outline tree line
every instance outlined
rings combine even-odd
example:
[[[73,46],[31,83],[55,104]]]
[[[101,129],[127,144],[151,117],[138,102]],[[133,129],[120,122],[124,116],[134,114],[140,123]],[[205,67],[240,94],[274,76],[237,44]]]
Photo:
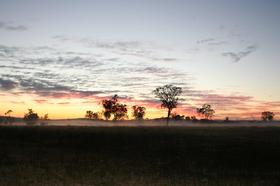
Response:
[[[184,120],[182,119],[188,120],[197,121],[196,116],[189,116],[179,115],[175,113],[172,113],[172,110],[177,107],[179,101],[179,97],[183,92],[181,87],[174,86],[169,84],[170,85],[166,85],[158,87],[152,92],[155,96],[157,98],[161,101],[161,107],[167,109],[167,114],[166,121],[168,125],[170,118],[177,120]],[[98,120],[104,117],[108,121],[112,115],[112,120],[120,120],[128,118],[127,111],[128,113],[127,105],[119,103],[118,95],[114,95],[111,99],[102,100],[103,111],[101,113],[88,110],[85,116],[88,119]],[[215,113],[215,111],[210,104],[205,104],[201,107],[196,109],[197,115],[201,117],[203,121],[208,121],[212,119]],[[134,105],[132,108],[132,117],[137,120],[143,120],[146,113],[146,109],[145,106]],[[273,112],[265,111],[260,114],[263,121],[272,121],[275,115]],[[225,117],[225,121],[229,121],[229,117]]]
[[[170,118],[177,120],[188,120],[197,121],[196,116],[186,116],[177,114],[172,112],[173,109],[177,107],[179,100],[179,96],[183,93],[182,89],[183,88],[169,84],[162,86],[158,87],[152,92],[155,96],[161,103],[161,107],[167,109],[167,114],[166,121],[168,126]],[[102,112],[94,112],[90,110],[86,111],[85,118],[92,120],[99,120],[103,119],[108,120],[112,119],[113,121],[128,119],[128,109],[126,104],[120,103],[118,95],[113,95],[110,99],[106,99],[102,100],[102,105],[103,109]],[[41,117],[35,112],[31,109],[28,109],[28,112],[24,114],[23,120],[29,124],[33,124],[40,120],[41,120],[41,124],[45,124],[49,118],[48,113]],[[200,119],[206,121],[211,120],[215,113],[215,111],[210,104],[205,104],[201,107],[196,109],[197,115],[204,119]],[[139,105],[133,105],[132,108],[132,117],[136,120],[143,120],[146,113],[146,107]],[[14,122],[14,117],[11,116],[12,110],[8,110],[5,114],[5,116],[0,116],[0,123],[10,123]],[[272,111],[265,111],[261,113],[261,119],[264,121],[272,121],[275,115]],[[229,121],[229,117],[225,117],[225,121]]]

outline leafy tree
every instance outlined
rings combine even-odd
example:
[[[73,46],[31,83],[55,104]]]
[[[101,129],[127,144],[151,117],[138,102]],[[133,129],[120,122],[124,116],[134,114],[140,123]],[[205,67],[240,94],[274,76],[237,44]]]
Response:
[[[197,120],[196,116],[192,116],[190,117],[192,121],[197,121]]]
[[[229,122],[230,121],[229,117],[225,117],[224,123],[225,122]]]
[[[109,120],[111,116],[111,115],[115,109],[114,106],[115,108],[117,101],[118,103],[118,98],[117,100],[118,96],[116,95],[115,95],[110,99],[106,100],[102,100],[102,105],[104,109],[103,114],[106,120]]]
[[[44,115],[44,116],[39,119],[41,120],[40,123],[42,125],[46,125],[47,124],[49,119],[49,115],[47,114]]]
[[[127,118],[127,106],[124,104],[116,103],[116,104],[113,109],[113,112],[112,112],[114,116],[113,120],[121,120],[125,118]]]
[[[86,117],[88,119],[92,119],[93,117],[93,112],[89,110],[87,111],[86,112],[85,118]]]
[[[208,120],[212,118],[215,112],[214,109],[211,108],[211,105],[207,104],[204,104],[201,108],[197,108],[197,112],[199,115],[204,117],[204,119]]]
[[[191,119],[191,117],[190,116],[186,116],[185,119],[185,120],[190,121]]]
[[[39,118],[38,114],[33,111],[32,109],[28,109],[28,114],[27,112],[24,116],[24,120],[29,124],[35,124]]]
[[[146,113],[146,108],[142,106],[139,106],[136,105],[132,106],[133,111],[132,112],[133,117],[138,120],[142,120],[144,117]]]
[[[50,115],[46,114],[41,118],[44,120],[49,120],[49,116]]]
[[[86,118],[92,120],[90,119],[97,120],[99,119],[99,113],[98,112],[94,112],[89,110],[87,111],[86,112],[85,118],[86,116]]]
[[[111,99],[105,100],[102,101],[102,105],[104,109],[103,114],[106,120],[110,119],[111,115],[114,115],[113,120],[120,120],[125,118],[126,116],[127,118],[127,106],[124,104],[119,103],[118,96],[119,95],[114,95]]]
[[[182,120],[186,117],[184,115],[180,115],[176,113],[172,113],[171,116],[172,119],[175,120]]]
[[[164,86],[156,88],[153,92],[157,98],[159,98],[162,103],[161,106],[162,108],[166,108],[168,109],[167,120],[167,125],[168,125],[172,109],[176,108],[178,103],[179,98],[177,97],[182,93],[182,89],[183,88],[172,85],[164,85]]]
[[[98,112],[94,112],[92,116],[92,119],[95,120],[99,120],[100,118],[99,117],[99,113]]]
[[[263,113],[262,111],[261,117],[263,121],[272,121],[274,118],[275,114],[273,112],[269,111],[264,111]]]
[[[108,111],[103,111],[103,114],[106,120],[109,120],[111,116],[111,112],[107,110]]]

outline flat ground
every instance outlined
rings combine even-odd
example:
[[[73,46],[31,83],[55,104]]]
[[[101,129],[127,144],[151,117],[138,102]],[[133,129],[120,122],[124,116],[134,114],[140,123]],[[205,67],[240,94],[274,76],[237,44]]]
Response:
[[[99,127],[49,126],[1,126],[0,131],[0,185],[120,185],[230,185],[280,185],[280,127],[251,127],[228,126],[212,127],[207,126],[195,127]]]

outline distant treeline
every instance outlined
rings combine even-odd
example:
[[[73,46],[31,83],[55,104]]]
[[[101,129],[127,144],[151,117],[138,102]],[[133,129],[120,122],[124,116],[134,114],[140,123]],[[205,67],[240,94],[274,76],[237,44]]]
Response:
[[[183,92],[181,87],[174,86],[169,84],[156,88],[153,92],[156,98],[161,101],[161,107],[167,109],[167,114],[166,121],[168,125],[170,119],[175,120],[183,120],[198,121],[195,115],[191,116],[180,115],[176,113],[171,111],[178,106],[179,97]],[[85,118],[91,120],[109,120],[111,119],[115,121],[128,119],[128,109],[126,104],[120,103],[118,95],[113,95],[110,99],[106,99],[102,100],[102,104],[103,110],[100,112],[94,112],[90,110],[86,111]],[[28,109],[28,112],[24,114],[23,120],[28,124],[33,124],[40,120],[42,124],[46,124],[49,118],[48,113],[41,117],[35,112],[32,109]],[[197,115],[201,118],[200,121],[211,121],[215,113],[215,111],[210,104],[203,104],[202,107],[196,108]],[[145,116],[146,112],[146,107],[142,105],[133,105],[132,108],[132,115],[133,119],[138,120],[143,120]],[[0,123],[12,123],[20,119],[11,116],[13,110],[9,110],[3,115],[5,116],[0,116]],[[265,111],[261,113],[260,112],[262,121],[272,121],[275,115],[272,111]],[[225,117],[224,121],[230,121],[229,117]]]

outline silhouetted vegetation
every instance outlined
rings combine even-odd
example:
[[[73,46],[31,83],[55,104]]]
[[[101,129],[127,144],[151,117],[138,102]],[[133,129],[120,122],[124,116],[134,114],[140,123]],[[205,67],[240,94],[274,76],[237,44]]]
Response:
[[[9,111],[5,112],[5,116],[3,121],[4,121],[5,124],[12,124],[14,122],[14,118],[12,116],[11,118],[11,113],[14,111],[11,110],[7,110]]]
[[[229,117],[225,117],[224,122],[230,122],[230,121]]]
[[[176,108],[178,103],[179,98],[177,97],[182,94],[182,89],[183,88],[172,85],[167,85],[160,87],[156,88],[153,92],[157,98],[159,98],[162,103],[161,106],[162,108],[166,108],[168,109],[167,122],[167,126],[169,121],[172,109]]]
[[[118,100],[117,99],[117,95],[115,95],[110,99],[106,100],[102,100],[102,105],[104,109],[103,113],[106,120],[109,120],[111,116],[111,115],[115,109],[115,106]]]
[[[48,124],[49,116],[50,115],[46,114],[44,116],[40,118],[40,124],[43,125],[47,125]]]
[[[87,111],[86,112],[86,113],[85,117],[90,120],[99,120],[100,118],[99,113],[98,112],[94,112],[89,110]]]
[[[195,122],[199,120],[195,117],[197,116],[191,116],[191,120]]]
[[[125,118],[127,118],[127,106],[124,104],[119,103],[118,96],[119,95],[114,95],[111,99],[105,100],[102,101],[102,105],[104,109],[103,114],[106,120],[110,119],[111,115],[113,115],[113,120],[121,120]]]
[[[275,114],[273,112],[269,111],[265,111],[261,113],[261,117],[263,121],[272,121],[274,118]]]
[[[25,114],[23,120],[24,118],[24,121],[28,124],[34,124],[38,121],[39,117],[37,113],[35,113],[32,109],[28,109],[28,113]]]
[[[171,116],[172,119],[175,120],[180,121],[178,120],[183,120],[186,118],[184,117],[186,116],[175,113],[172,113]]]
[[[175,120],[198,121],[197,116],[190,116],[180,115],[172,112],[173,109],[177,107],[178,103],[179,97],[182,93],[182,88],[169,84],[157,88],[152,92],[161,102],[161,107],[168,109],[167,117],[162,117],[158,119],[166,119],[168,124],[170,119]],[[119,120],[128,119],[127,111],[128,113],[127,105],[119,102],[119,98],[117,94],[108,99],[102,100],[103,111],[99,112],[94,112],[90,110],[86,111],[85,118],[91,120],[103,120],[103,116],[107,120],[111,119],[114,120]],[[215,111],[210,104],[205,104],[200,108],[196,108],[196,111],[202,122],[210,122],[210,121],[214,115]],[[146,112],[146,107],[144,106],[135,105],[131,107],[132,111],[132,116],[135,120],[139,120],[144,119]],[[22,118],[11,117],[12,110],[8,110],[4,116],[0,116],[0,123],[11,123],[15,121],[22,121]],[[24,121],[30,124],[35,123],[39,117],[37,113],[34,113],[32,109],[28,109],[28,113],[24,114]],[[261,119],[264,121],[272,121],[275,115],[272,111],[265,111],[261,113]],[[41,123],[46,123],[48,117],[47,113],[45,116],[40,118]],[[225,117],[224,122],[229,122],[229,117]]]
[[[204,104],[201,108],[197,108],[197,112],[200,116],[205,117],[203,118],[207,120],[212,119],[213,116],[215,112],[214,109],[212,109],[211,105],[207,104]]]
[[[144,117],[146,113],[146,108],[142,106],[135,105],[133,106],[132,107],[132,116],[137,120],[142,120]]]

